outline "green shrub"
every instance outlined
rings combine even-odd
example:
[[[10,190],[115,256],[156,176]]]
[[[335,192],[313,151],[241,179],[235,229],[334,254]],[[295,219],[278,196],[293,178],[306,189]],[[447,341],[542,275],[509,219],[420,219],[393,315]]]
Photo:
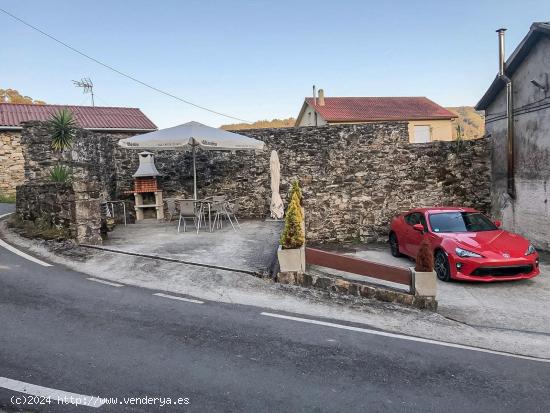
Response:
[[[77,125],[72,112],[65,108],[53,114],[51,118],[48,122],[49,131],[52,139],[52,148],[56,150],[61,151],[69,148],[72,146],[76,132]]]
[[[55,165],[50,172],[50,181],[63,183],[70,182],[71,178],[71,174],[70,170],[66,167],[62,165]]]
[[[288,206],[286,211],[284,228],[281,236],[280,243],[283,249],[289,249],[300,248],[304,243],[305,239],[302,227],[302,217],[301,208],[298,203],[296,193],[292,198]]]

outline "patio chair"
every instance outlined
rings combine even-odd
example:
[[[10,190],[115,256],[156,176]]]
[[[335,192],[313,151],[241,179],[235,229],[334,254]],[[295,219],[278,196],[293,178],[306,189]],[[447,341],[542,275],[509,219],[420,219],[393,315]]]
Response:
[[[228,213],[230,217],[232,217],[234,222],[236,223],[238,228],[240,229],[241,227],[236,215],[239,209],[240,205],[240,198],[235,198],[235,199],[227,201],[225,206]]]
[[[178,213],[177,206],[177,199],[175,198],[166,198],[165,201],[167,212],[168,218],[168,222],[172,222],[173,216],[177,214]]]
[[[213,208],[216,212],[214,220],[214,225],[221,229],[223,226],[223,219],[226,217],[235,232],[236,229],[231,216],[233,215],[234,218],[237,218],[232,213],[231,208],[228,201],[226,200],[224,195],[223,200],[220,196],[220,201],[216,204],[214,204]],[[237,225],[240,227],[237,221]]]
[[[178,230],[178,234],[180,231],[181,225],[183,221],[183,229],[185,233],[187,226],[186,219],[192,219],[195,226],[198,230],[199,221],[199,217],[195,205],[195,200],[178,200],[179,213]]]

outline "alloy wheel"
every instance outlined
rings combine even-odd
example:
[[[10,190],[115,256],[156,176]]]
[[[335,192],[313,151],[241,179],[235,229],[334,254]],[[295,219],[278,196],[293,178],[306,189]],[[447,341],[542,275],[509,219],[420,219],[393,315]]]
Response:
[[[440,250],[436,254],[434,267],[438,278],[443,281],[450,281],[450,269],[448,260],[446,254]]]

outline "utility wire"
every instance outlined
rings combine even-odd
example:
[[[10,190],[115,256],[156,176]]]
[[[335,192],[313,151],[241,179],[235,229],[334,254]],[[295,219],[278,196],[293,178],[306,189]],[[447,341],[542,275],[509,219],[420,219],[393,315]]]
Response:
[[[112,71],[144,86],[155,91],[192,106],[227,118],[247,123],[252,123],[252,122],[233,116],[205,107],[194,103],[170,93],[151,85],[136,78],[113,67],[77,49],[49,34],[29,23],[5,10],[0,7],[0,11],[21,23],[45,36],[78,54]]]

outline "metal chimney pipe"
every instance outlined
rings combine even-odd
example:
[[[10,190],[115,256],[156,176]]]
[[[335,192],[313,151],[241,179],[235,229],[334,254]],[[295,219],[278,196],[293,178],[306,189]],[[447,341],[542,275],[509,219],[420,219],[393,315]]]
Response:
[[[497,30],[499,42],[499,69],[498,76],[505,84],[506,97],[507,135],[507,193],[512,199],[516,199],[515,186],[515,147],[513,101],[513,88],[512,81],[505,73],[505,47],[504,36],[505,28],[501,28]]]
[[[498,34],[499,46],[499,68],[498,72],[499,76],[504,76],[505,50],[504,34],[507,29],[505,28],[501,28],[496,30]]]

